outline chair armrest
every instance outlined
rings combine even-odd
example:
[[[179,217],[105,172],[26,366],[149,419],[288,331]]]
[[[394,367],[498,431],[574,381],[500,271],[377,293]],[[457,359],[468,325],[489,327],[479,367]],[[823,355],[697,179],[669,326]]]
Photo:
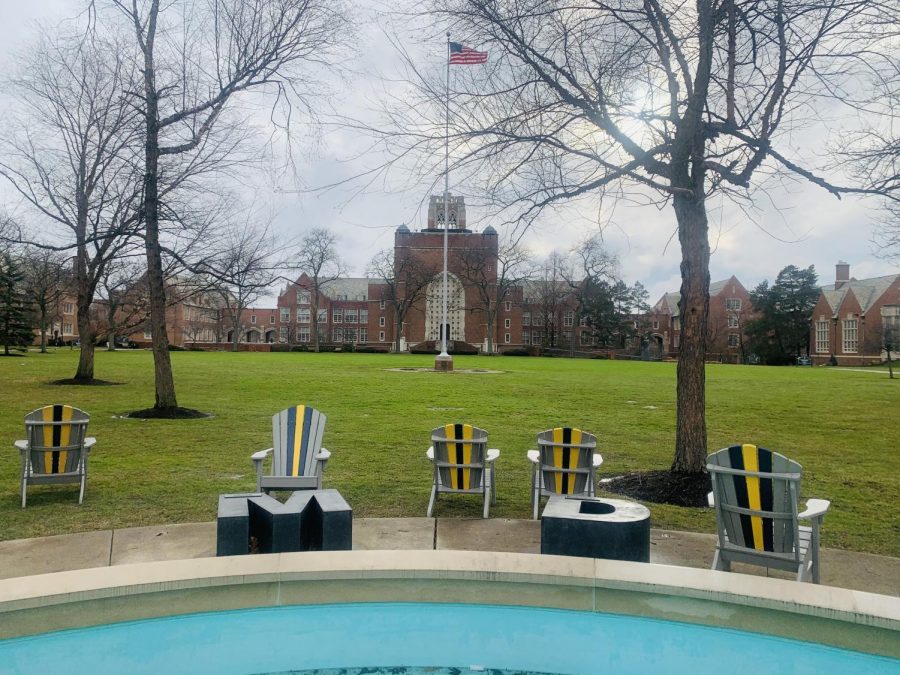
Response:
[[[817,499],[809,499],[807,502],[807,506],[806,510],[798,514],[798,519],[810,520],[823,517],[830,507],[831,503],[829,500]]]
[[[96,443],[96,438],[94,437],[86,437],[84,440],[84,446],[85,450],[90,450]]]
[[[431,446],[427,449],[426,453],[426,457],[431,461],[434,461],[434,450],[433,446]]]
[[[540,459],[540,454],[537,449],[533,449],[527,451],[526,455],[528,460],[535,464],[538,464]]]
[[[709,508],[715,508],[716,505],[715,502],[714,492],[710,491],[707,496],[707,500]]]
[[[274,448],[269,448],[264,450],[259,451],[251,455],[251,460],[255,462],[264,460],[267,456],[273,452]]]
[[[488,449],[487,452],[485,461],[489,463],[495,461],[500,455],[500,449]]]
[[[328,450],[324,448],[320,448],[319,452],[316,456],[316,460],[320,461],[325,462],[330,458],[331,454]]]
[[[602,465],[603,461],[603,457],[599,454],[595,454],[594,453],[592,462],[593,464],[593,468],[596,468]]]
[[[29,444],[27,440],[18,440],[14,442],[14,446],[21,452],[27,452],[28,448],[29,448]]]

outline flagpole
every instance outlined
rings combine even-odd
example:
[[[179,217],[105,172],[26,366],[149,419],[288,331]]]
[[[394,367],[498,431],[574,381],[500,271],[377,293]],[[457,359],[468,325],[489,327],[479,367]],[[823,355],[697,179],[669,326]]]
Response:
[[[448,370],[453,368],[447,366],[453,362],[447,350],[449,329],[448,318],[448,250],[449,212],[448,206],[449,198],[449,106],[450,84],[450,31],[447,32],[446,69],[445,131],[445,172],[443,206],[444,234],[443,241],[443,292],[441,333],[442,339],[441,352],[437,358],[440,370]]]

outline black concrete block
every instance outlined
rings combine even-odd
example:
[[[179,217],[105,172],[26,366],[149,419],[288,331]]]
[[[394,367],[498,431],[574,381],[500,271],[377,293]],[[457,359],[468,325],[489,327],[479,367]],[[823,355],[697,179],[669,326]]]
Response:
[[[219,495],[217,526],[217,556],[242,555],[250,552],[250,524],[248,504],[248,498],[261,496],[260,492],[243,494]]]
[[[541,528],[541,552],[547,554],[643,562],[650,562],[650,514],[647,508],[637,503],[615,499],[557,497],[551,497],[542,515]]]
[[[293,505],[301,512],[301,550],[352,550],[352,509],[336,489],[323,490],[295,492],[288,501],[287,505]]]
[[[256,537],[259,553],[273,553],[290,552],[303,550],[301,546],[301,523],[300,514],[295,508],[288,504],[283,504],[269,495],[264,494],[248,498],[251,536]]]

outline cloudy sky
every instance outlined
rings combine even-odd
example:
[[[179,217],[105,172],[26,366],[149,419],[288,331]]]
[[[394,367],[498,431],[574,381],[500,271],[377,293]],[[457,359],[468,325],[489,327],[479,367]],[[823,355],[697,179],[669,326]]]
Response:
[[[750,289],[764,279],[773,279],[782,267],[815,265],[822,283],[832,283],[836,261],[849,261],[853,277],[862,278],[898,272],[896,268],[874,256],[871,242],[875,205],[852,197],[839,200],[812,186],[797,183],[787,188],[777,187],[758,193],[751,214],[717,198],[709,204],[712,281],[735,275]],[[339,235],[342,253],[353,273],[361,276],[375,251],[392,245],[394,229],[403,222],[414,229],[424,227],[428,180],[419,185],[403,181],[375,184],[358,195],[348,189],[317,193],[301,190],[356,174],[362,164],[347,160],[358,148],[359,138],[333,131],[314,144],[306,144],[296,158],[296,175],[274,168],[246,177],[253,201],[273,213],[278,235],[294,242],[311,226],[327,226]],[[606,242],[621,258],[623,275],[628,282],[641,281],[650,291],[652,303],[666,290],[677,290],[680,284],[679,254],[673,210],[605,201],[599,215]],[[0,0],[0,72],[8,72],[17,49],[34,36],[37,21],[53,23],[78,11],[84,0]],[[593,206],[581,212],[569,208],[547,216],[525,236],[524,243],[538,255],[566,249],[598,229],[597,209]],[[401,62],[374,22],[362,27],[357,48],[365,58],[339,105],[352,107],[380,85],[371,73],[391,73]],[[0,185],[0,196],[7,210],[15,213],[24,208]],[[476,208],[468,208],[469,227],[479,230],[488,224]],[[441,62],[444,46],[439,41],[434,48],[434,60]],[[455,185],[451,175],[451,192],[466,195],[466,185]],[[796,142],[816,141],[800,136]],[[0,107],[7,103],[0,91]]]

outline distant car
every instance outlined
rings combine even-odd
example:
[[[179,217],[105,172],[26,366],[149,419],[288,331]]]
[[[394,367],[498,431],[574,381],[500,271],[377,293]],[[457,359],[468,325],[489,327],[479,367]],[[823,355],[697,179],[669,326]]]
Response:
[[[801,366],[811,366],[812,364],[811,360],[809,356],[798,356],[796,361],[796,365]]]

